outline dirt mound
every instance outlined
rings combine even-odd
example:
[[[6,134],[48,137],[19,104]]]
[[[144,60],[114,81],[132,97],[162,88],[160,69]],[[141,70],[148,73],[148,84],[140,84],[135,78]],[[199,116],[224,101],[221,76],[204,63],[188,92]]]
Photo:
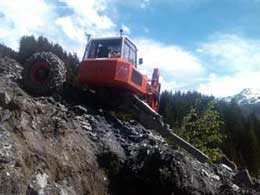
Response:
[[[22,194],[33,195],[38,194],[61,195],[68,194],[111,195],[132,194],[139,195],[152,194],[169,195],[176,194],[180,195],[219,194],[259,194],[260,186],[255,180],[248,182],[238,178],[237,172],[222,164],[216,165],[203,164],[168,145],[165,140],[152,129],[147,129],[136,121],[132,119],[126,121],[120,120],[115,112],[101,110],[90,107],[60,98],[56,99],[51,97],[31,97],[22,90],[17,83],[20,77],[21,67],[13,60],[6,58],[0,60],[0,186],[0,194]]]

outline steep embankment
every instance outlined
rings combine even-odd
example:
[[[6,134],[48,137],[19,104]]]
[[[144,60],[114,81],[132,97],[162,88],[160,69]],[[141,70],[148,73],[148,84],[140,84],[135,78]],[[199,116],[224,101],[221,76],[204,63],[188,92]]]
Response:
[[[114,195],[137,195],[154,194],[167,195],[176,194],[180,195],[217,194],[257,194],[260,190],[259,183],[249,181],[247,177],[240,176],[245,172],[232,171],[224,165],[216,165],[202,164],[170,146],[153,130],[147,129],[134,120],[126,122],[118,119],[113,112],[94,109],[83,105],[79,105],[75,102],[66,100],[66,97],[52,98],[40,97],[31,97],[20,88],[18,82],[21,70],[20,66],[14,61],[6,58],[0,60],[0,194],[61,194],[76,195],[80,194],[99,195],[109,194]]]

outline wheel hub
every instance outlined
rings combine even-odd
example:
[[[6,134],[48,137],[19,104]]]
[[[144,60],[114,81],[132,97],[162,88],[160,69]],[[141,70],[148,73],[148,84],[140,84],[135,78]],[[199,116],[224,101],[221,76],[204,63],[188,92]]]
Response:
[[[32,70],[32,78],[35,82],[40,83],[47,82],[49,78],[50,73],[49,66],[47,63],[39,63],[35,65]]]

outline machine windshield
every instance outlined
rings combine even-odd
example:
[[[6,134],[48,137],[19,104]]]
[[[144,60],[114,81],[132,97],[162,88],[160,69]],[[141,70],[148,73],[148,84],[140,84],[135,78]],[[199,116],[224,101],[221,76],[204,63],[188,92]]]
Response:
[[[121,56],[121,39],[109,39],[105,40],[93,40],[91,43],[88,53],[88,58],[120,58]]]

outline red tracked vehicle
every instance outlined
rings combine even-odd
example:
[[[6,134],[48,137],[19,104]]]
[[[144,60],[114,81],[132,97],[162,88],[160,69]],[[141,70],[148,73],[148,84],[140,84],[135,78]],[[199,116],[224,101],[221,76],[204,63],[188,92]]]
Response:
[[[142,59],[137,60],[137,46],[127,37],[122,35],[118,37],[90,39],[87,44],[82,61],[79,65],[76,75],[71,75],[71,67],[65,67],[63,62],[55,55],[49,52],[43,52],[34,54],[26,63],[24,66],[23,77],[24,85],[30,92],[41,95],[51,94],[61,87],[65,81],[71,82],[71,78],[76,78],[78,88],[86,86],[96,91],[100,91],[100,89],[107,89],[117,93],[127,92],[135,95],[148,104],[152,110],[157,112],[159,103],[160,84],[159,81],[159,71],[156,67],[153,72],[152,79],[150,80],[137,69],[137,65],[142,63]],[[66,77],[66,72],[70,72],[69,76]]]

